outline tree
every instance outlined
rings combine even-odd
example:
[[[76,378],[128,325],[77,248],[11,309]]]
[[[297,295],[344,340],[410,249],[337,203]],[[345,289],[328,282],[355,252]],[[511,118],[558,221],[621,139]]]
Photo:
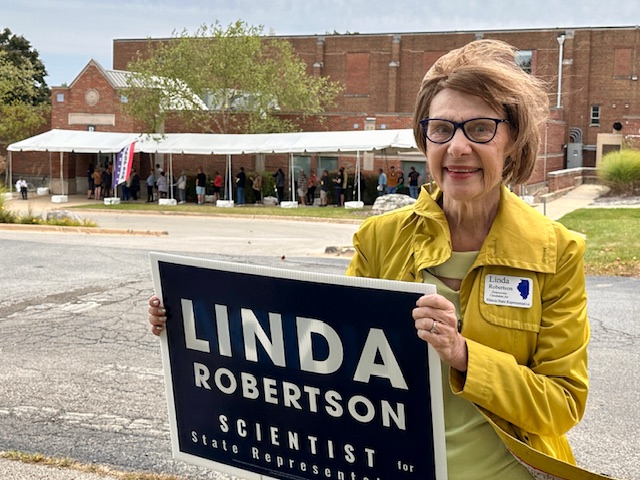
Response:
[[[22,37],[12,35],[8,28],[0,33],[0,145],[7,145],[36,133],[37,129],[45,123],[50,111],[50,91],[44,80],[46,72],[42,63],[39,59],[36,51],[31,49],[29,42]]]
[[[241,20],[223,29],[218,22],[209,27],[203,25],[193,34],[184,31],[168,41],[149,45],[149,50],[145,56],[140,55],[126,67],[133,72],[124,93],[128,100],[123,106],[125,112],[158,132],[169,114],[178,114],[182,119],[198,126],[201,131],[259,133],[295,131],[295,119],[309,115],[321,113],[334,104],[336,96],[342,89],[340,85],[326,78],[307,75],[307,65],[297,56],[289,41],[261,36],[262,27],[249,26]],[[208,108],[203,110],[200,98]]]
[[[6,54],[5,61],[7,61],[19,69],[29,73],[28,82],[34,87],[28,92],[23,91],[15,94],[15,99],[37,106],[44,104],[49,104],[51,92],[45,81],[47,73],[44,65],[39,57],[38,51],[32,48],[30,42],[22,36],[15,35],[6,27],[0,34],[0,51]]]

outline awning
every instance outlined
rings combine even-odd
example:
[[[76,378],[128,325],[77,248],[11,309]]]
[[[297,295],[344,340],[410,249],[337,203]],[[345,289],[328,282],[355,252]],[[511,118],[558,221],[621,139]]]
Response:
[[[310,132],[260,134],[210,134],[186,133],[148,134],[82,131],[54,129],[48,132],[8,145],[8,151],[33,151],[95,153],[116,153],[132,142],[136,140],[136,152],[208,155],[223,155],[285,153],[365,152],[384,149],[405,150],[417,149],[411,129],[356,131]]]

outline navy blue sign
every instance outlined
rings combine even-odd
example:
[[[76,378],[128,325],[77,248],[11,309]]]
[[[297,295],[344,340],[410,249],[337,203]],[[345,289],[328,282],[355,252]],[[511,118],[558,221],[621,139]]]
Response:
[[[417,298],[432,286],[426,285],[304,273],[156,254],[152,254],[156,290],[169,314],[162,342],[175,457],[246,478],[389,480],[446,478],[440,370],[438,359],[416,335],[411,314]]]

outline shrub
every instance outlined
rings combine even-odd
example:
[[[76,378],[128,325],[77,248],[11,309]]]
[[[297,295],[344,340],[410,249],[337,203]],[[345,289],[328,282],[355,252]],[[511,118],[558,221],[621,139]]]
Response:
[[[633,195],[640,187],[640,151],[635,150],[627,149],[608,153],[603,156],[598,172],[599,175],[606,185],[610,187],[613,194],[620,194]]]

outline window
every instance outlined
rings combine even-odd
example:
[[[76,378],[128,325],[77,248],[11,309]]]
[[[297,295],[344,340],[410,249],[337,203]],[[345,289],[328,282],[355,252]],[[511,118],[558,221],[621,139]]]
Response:
[[[57,93],[56,97],[56,101],[59,103],[63,103],[64,101],[64,93]]]
[[[120,100],[121,103],[128,103],[128,97],[124,95],[121,95]]]
[[[533,52],[530,50],[519,50],[515,55],[515,62],[521,69],[527,73],[531,74],[533,70]]]
[[[296,181],[299,175],[300,168],[304,170],[306,175],[309,175],[311,167],[311,156],[300,156],[294,155],[293,158],[294,177]]]
[[[590,124],[592,126],[599,126],[600,124],[600,119],[601,107],[598,105],[593,105],[592,107],[591,105]]]
[[[318,169],[317,174],[321,177],[321,172],[326,169],[329,172],[334,172],[338,170],[338,157],[323,157],[318,157]]]

